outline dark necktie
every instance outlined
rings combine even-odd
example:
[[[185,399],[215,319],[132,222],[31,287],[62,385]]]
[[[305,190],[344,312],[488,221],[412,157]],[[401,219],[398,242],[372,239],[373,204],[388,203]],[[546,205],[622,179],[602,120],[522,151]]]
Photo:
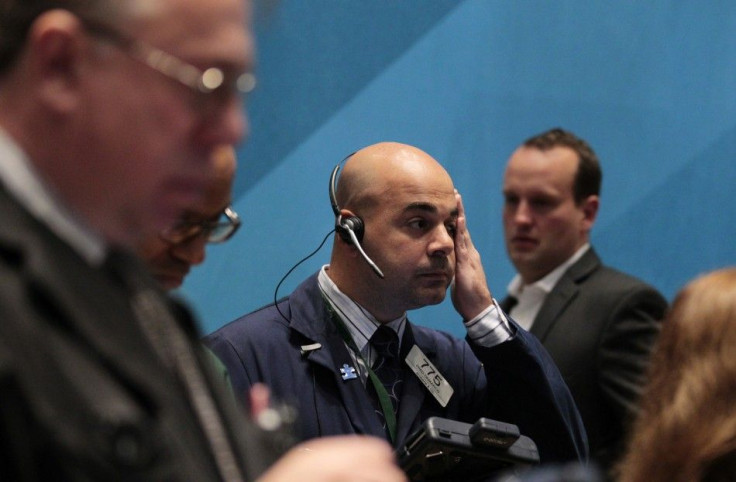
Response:
[[[377,356],[372,368],[375,374],[377,375],[387,392],[395,414],[397,413],[403,381],[403,369],[399,355],[399,341],[398,336],[394,330],[387,326],[381,325],[371,338],[370,342],[376,352]],[[373,395],[373,399],[376,410],[383,422],[384,428],[386,427],[383,411],[381,410],[376,391],[369,381],[369,392]]]

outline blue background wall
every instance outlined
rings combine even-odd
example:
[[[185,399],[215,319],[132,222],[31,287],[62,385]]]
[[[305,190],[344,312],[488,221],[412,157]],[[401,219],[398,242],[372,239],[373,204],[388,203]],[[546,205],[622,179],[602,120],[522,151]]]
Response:
[[[492,292],[501,298],[514,272],[506,257],[500,219],[502,174],[508,156],[523,139],[551,127],[562,126],[589,140],[603,162],[604,178],[600,215],[593,231],[593,242],[606,263],[650,281],[669,298],[689,279],[704,271],[736,263],[736,161],[736,2],[655,1],[643,2],[428,0],[283,0],[258,12],[259,88],[247,101],[253,133],[240,150],[234,204],[246,226],[228,244],[209,247],[207,262],[192,272],[181,293],[197,311],[206,334],[236,317],[272,301],[276,284],[291,266],[318,246],[333,224],[327,191],[329,173],[337,162],[356,149],[378,141],[392,140],[413,144],[430,153],[446,167],[464,198],[474,242],[481,252]],[[410,313],[411,320],[462,335],[462,328],[448,299],[443,304]],[[316,256],[299,267],[281,286],[280,297],[329,259],[331,240]]]

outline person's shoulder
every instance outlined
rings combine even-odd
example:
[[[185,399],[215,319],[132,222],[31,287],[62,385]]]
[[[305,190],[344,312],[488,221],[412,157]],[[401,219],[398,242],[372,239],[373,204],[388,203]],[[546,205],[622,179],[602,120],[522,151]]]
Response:
[[[611,289],[618,290],[623,292],[638,291],[659,292],[654,286],[640,278],[616,268],[606,265],[601,265],[600,269],[596,270],[591,277],[600,283],[607,286]]]
[[[604,262],[595,250],[592,248],[568,270],[568,276],[572,276],[576,283],[591,288],[598,289],[612,293],[624,293],[634,291],[646,291],[659,294],[658,290],[649,283],[639,278],[620,269],[614,267]]]
[[[598,306],[597,312],[602,314],[623,307],[640,307],[656,317],[661,317],[668,304],[667,300],[658,289],[651,284],[631,274],[603,262],[596,252],[592,250],[575,263],[565,275],[568,281],[574,284],[579,293],[576,298],[581,306]],[[568,284],[564,283],[554,288],[557,290],[570,288]]]
[[[277,337],[288,336],[292,329],[302,329],[305,324],[310,325],[309,321],[324,314],[318,311],[323,302],[318,287],[315,292],[316,281],[314,276],[307,279],[290,294],[241,316],[227,323],[205,338],[210,339],[216,338],[237,339],[264,340],[270,337]]]
[[[668,306],[668,301],[660,291],[649,283],[633,275],[602,264],[581,286],[581,294],[587,303],[598,305],[600,313],[620,313],[622,309],[627,312],[634,310],[639,310],[643,313],[648,313],[652,319],[662,319]]]

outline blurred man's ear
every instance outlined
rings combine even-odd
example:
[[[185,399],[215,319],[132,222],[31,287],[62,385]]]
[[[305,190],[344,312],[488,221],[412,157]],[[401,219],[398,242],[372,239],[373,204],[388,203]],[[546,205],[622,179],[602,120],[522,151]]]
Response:
[[[31,26],[27,48],[26,62],[29,62],[29,74],[35,77],[39,86],[39,94],[46,105],[60,114],[67,112],[74,108],[77,102],[80,85],[80,71],[84,55],[90,52],[92,47],[90,40],[80,20],[68,11],[58,9],[48,11],[40,15]]]
[[[587,231],[590,231],[596,219],[599,206],[599,196],[595,195],[590,195],[583,201],[581,206],[584,217],[583,222]]]

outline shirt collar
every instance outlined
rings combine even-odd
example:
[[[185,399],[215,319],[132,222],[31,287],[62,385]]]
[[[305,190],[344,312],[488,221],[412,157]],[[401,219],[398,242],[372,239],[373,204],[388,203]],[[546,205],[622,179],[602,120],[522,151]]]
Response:
[[[590,243],[585,243],[566,261],[538,281],[525,286],[522,281],[521,276],[517,273],[509,284],[507,290],[510,295],[518,298],[523,290],[526,286],[538,288],[546,294],[549,294],[566,271],[586,253],[590,247]]]
[[[7,189],[32,215],[47,225],[53,232],[67,243],[92,265],[98,265],[102,263],[107,249],[102,238],[89,229],[65,207],[51,187],[44,183],[27,156],[17,144],[4,130],[0,128],[0,178]]]
[[[319,272],[318,281],[320,289],[345,324],[356,346],[361,353],[365,352],[367,346],[372,336],[381,324],[363,307],[343,293],[326,273],[330,265],[324,265]],[[384,324],[395,330],[401,342],[403,335],[407,317],[405,313],[396,319]]]

